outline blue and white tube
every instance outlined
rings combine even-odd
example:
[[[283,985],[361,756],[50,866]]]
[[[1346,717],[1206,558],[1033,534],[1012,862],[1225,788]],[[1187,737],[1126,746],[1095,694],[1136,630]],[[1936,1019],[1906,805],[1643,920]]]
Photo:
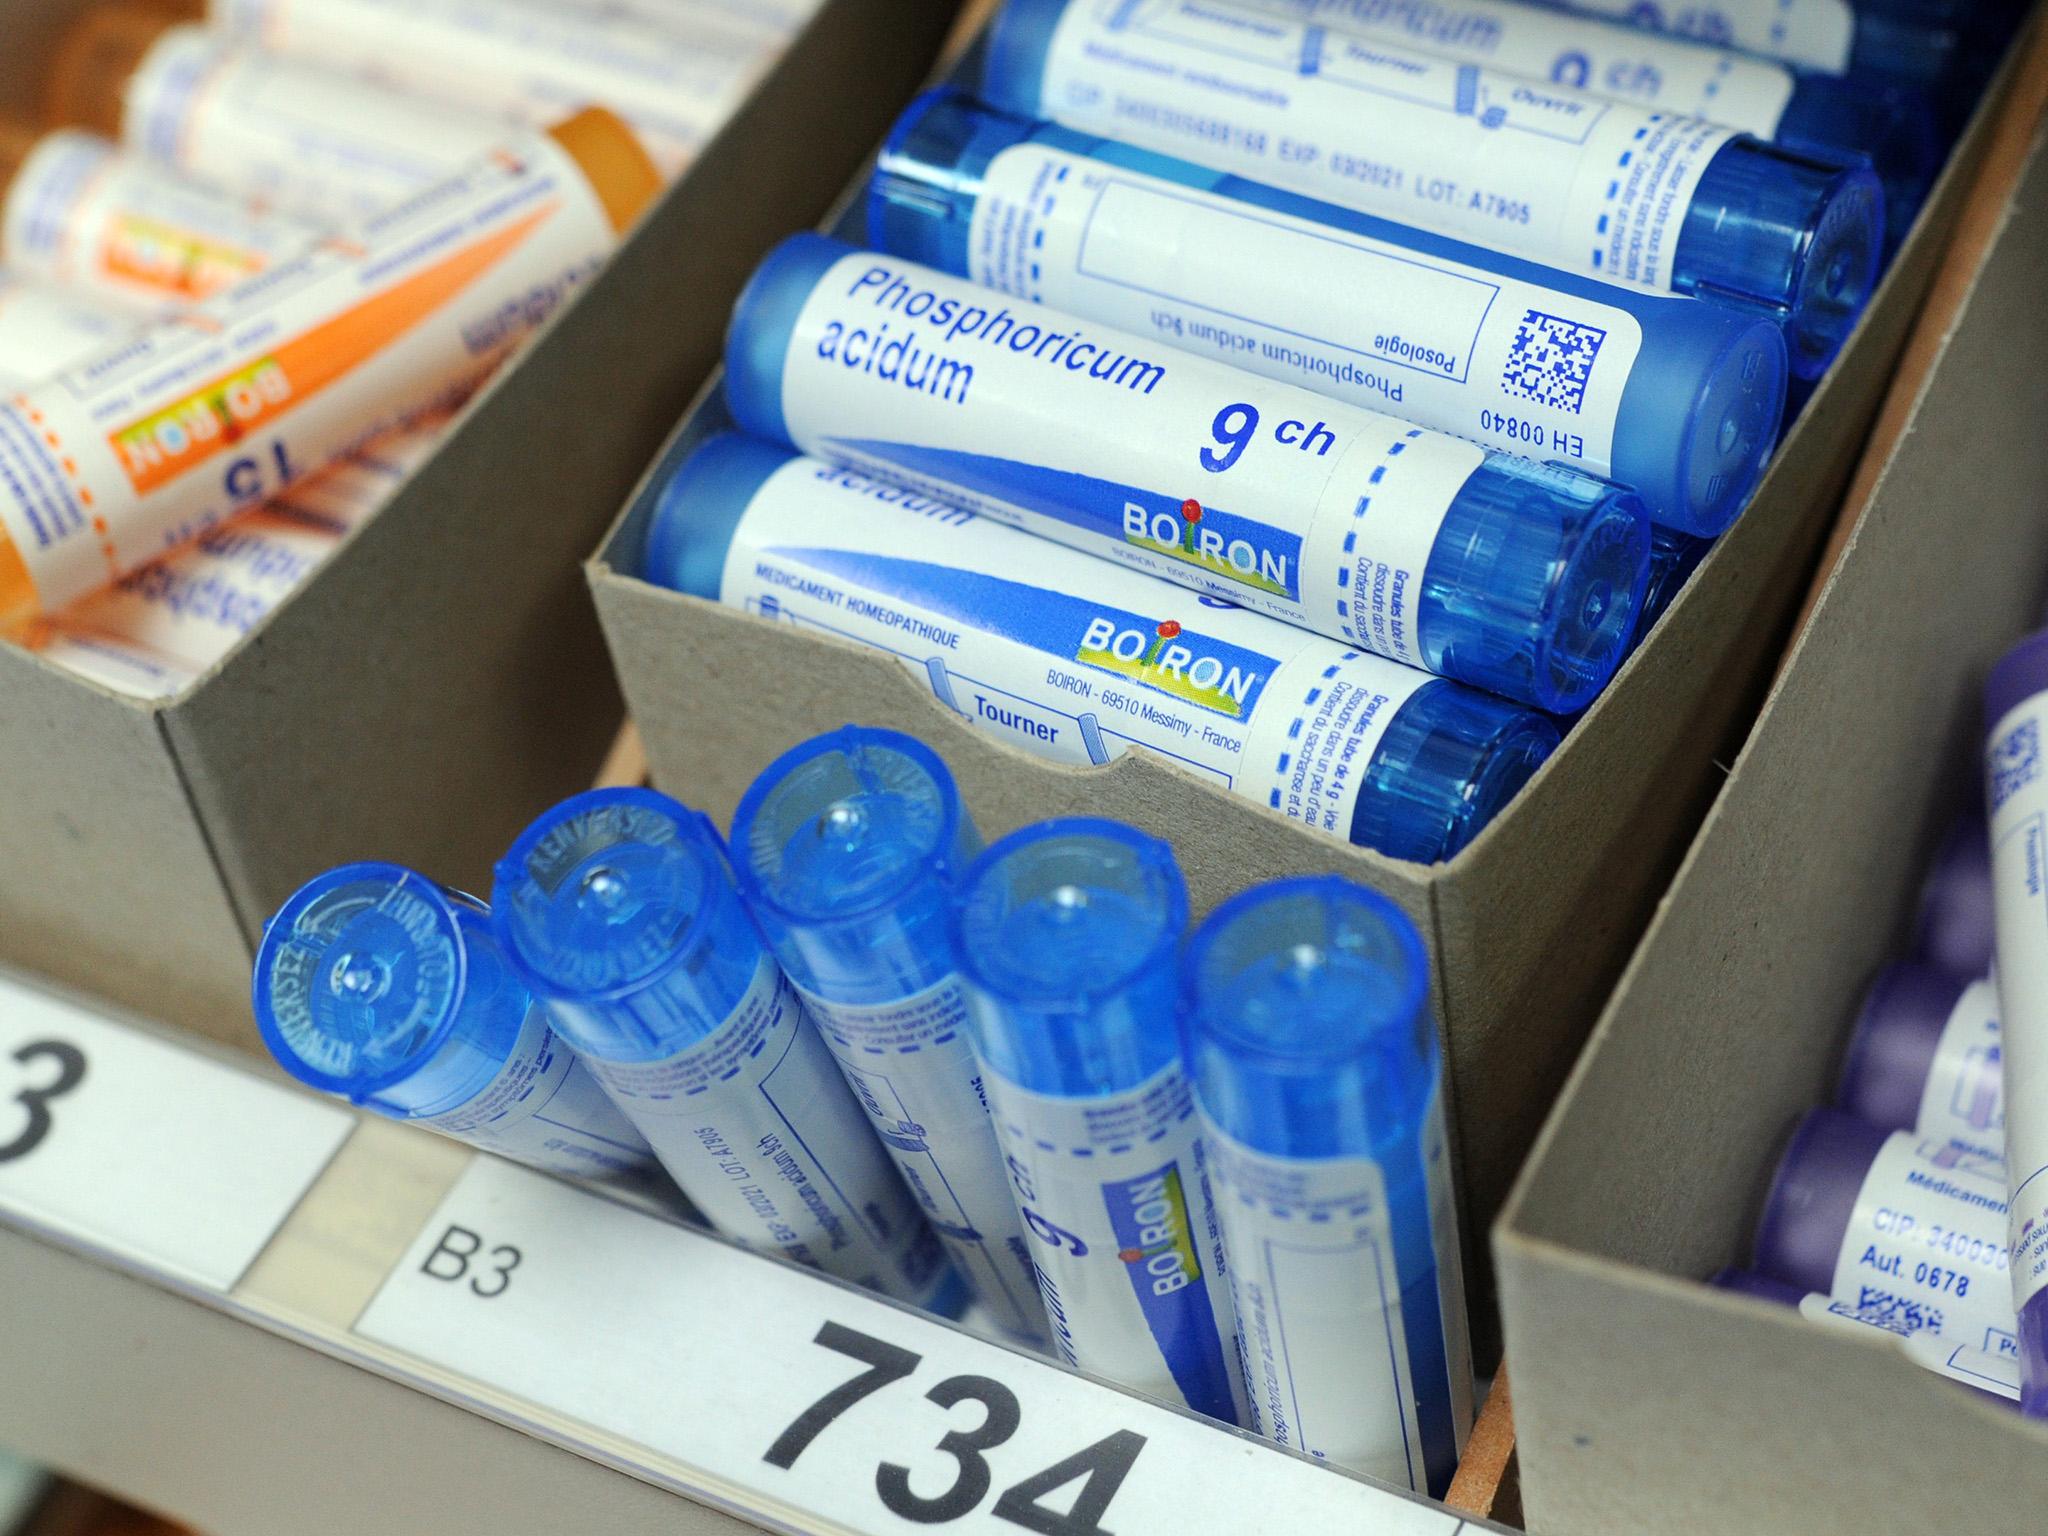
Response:
[[[1046,1318],[965,1022],[966,1005],[946,929],[953,888],[982,843],[944,763],[924,744],[898,732],[848,726],[783,753],[749,787],[734,816],[732,846],[741,892],[862,1107],[961,1276],[1003,1331],[1036,1342],[1046,1337]]]
[[[1236,1425],[1244,1420],[1244,1396],[1227,1282],[1197,1120],[1176,1037],[1176,967],[1188,910],[1185,887],[1170,846],[1117,822],[1073,818],[1031,826],[991,846],[967,872],[958,897],[954,935],[970,1020],[1020,1212],[1030,1233],[1056,1346],[1066,1362],[1138,1391]]]
[[[251,999],[261,1037],[277,1062],[299,1082],[367,1109],[550,1172],[586,1177],[639,1174],[654,1167],[653,1153],[548,1023],[544,1012],[506,968],[483,905],[395,864],[359,863],[328,870],[296,891],[268,922],[254,962]]]
[[[940,90],[911,103],[884,146],[870,192],[869,239],[876,247],[1023,298],[1517,455],[1564,464],[1636,489],[1657,524],[1711,535],[1728,526],[1746,503],[1779,436],[1788,370],[1779,327],[1752,312],[1579,276],[1049,123],[1029,121]]]
[[[1056,540],[1405,663],[1562,714],[1584,706],[1610,678],[1632,633],[1648,551],[1648,515],[1634,494],[1574,472],[1525,461],[1031,304],[1013,310],[971,282],[820,236],[799,234],[772,251],[739,300],[727,344],[727,398],[742,427]]]
[[[1514,0],[1456,0],[1449,4],[1391,4],[1386,0],[1236,0],[1240,5],[1523,77],[1675,115],[1702,118],[1796,149],[1811,149],[1839,157],[1868,156],[1884,184],[1888,222],[1898,229],[1908,224],[1940,164],[1941,146],[1934,105],[1924,91],[1904,81],[1866,76],[1852,80],[1703,42],[1617,24],[1618,20]]]
[[[677,1183],[713,1226],[740,1243],[912,1303],[942,1310],[957,1303],[958,1283],[795,994],[742,907],[718,834],[702,816],[651,790],[623,788],[587,792],[555,806],[525,830],[495,868],[493,921],[508,959]]]
[[[1391,901],[1349,881],[1327,876],[1286,880],[1252,889],[1221,905],[1196,933],[1184,963],[1184,1038],[1229,1264],[1253,1428],[1280,1444],[1389,1483],[1440,1496],[1449,1485],[1472,1420],[1473,1380],[1436,1034],[1427,1006],[1428,960],[1413,924]]]
[[[1525,256],[1553,267],[1756,307],[1784,324],[1795,375],[1812,378],[1825,370],[1868,300],[1876,279],[1885,221],[1880,183],[1866,163],[1781,149],[1702,118],[1681,118],[1209,0],[1008,0],[991,33],[981,93],[997,107],[1208,163],[1222,170]]]
[[[1058,762],[1099,764],[1138,744],[1260,805],[1391,857],[1430,863],[1452,858],[1503,809],[1554,749],[1559,733],[1548,717],[1043,540],[860,474],[732,433],[704,442],[661,489],[642,563],[646,579],[744,611],[895,655],[943,701],[996,738]]]
[[[1985,761],[1996,935],[1995,979],[1999,1001],[2010,1217],[2012,1301],[2018,1313],[2023,1412],[2048,1418],[2048,773],[2044,773],[2043,740],[2048,734],[2048,630],[2020,642],[1995,665],[1985,685],[1984,716],[1988,730]]]

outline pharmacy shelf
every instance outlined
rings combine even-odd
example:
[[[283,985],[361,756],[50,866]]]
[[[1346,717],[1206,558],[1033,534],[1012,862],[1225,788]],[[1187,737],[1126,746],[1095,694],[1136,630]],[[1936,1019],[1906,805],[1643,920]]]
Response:
[[[1176,1536],[1189,1531],[1341,1530],[1380,1536],[1456,1536],[1495,1529],[989,1342],[934,1319],[723,1243],[633,1199],[567,1184],[305,1096],[222,1054],[0,972],[0,1383],[0,1444],[217,1536],[386,1529],[500,1536],[578,1529],[685,1536],[753,1530],[879,1536],[930,1530]]]

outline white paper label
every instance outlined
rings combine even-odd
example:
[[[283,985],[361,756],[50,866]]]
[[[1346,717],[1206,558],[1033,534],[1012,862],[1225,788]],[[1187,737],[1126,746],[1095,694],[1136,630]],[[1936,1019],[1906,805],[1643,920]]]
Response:
[[[999,304],[974,283],[865,251],[843,258],[820,278],[793,326],[783,367],[781,401],[791,441],[808,453],[858,466],[985,515],[1414,665],[1426,665],[1417,615],[1425,566],[1450,505],[1485,455],[1477,446],[1116,331],[1080,326],[1056,310]]]
[[[590,1178],[636,1173],[653,1165],[651,1150],[568,1047],[550,1029],[541,1006],[533,1004],[499,1074],[467,1102],[454,1109],[418,1119],[414,1123],[545,1171]]]
[[[103,292],[117,299],[158,308],[198,301],[312,245],[324,232],[318,224],[275,211],[263,211],[197,183],[165,173],[162,165],[122,153],[94,135],[66,130],[44,137],[9,186],[0,218],[0,258],[17,271]]]
[[[1722,47],[1774,58],[1826,74],[1844,74],[1848,69],[1857,19],[1849,0],[1570,0],[1567,9],[1622,20],[1636,25]]]
[[[1189,1084],[1177,1061],[1134,1089],[1088,1098],[1063,1098],[1031,1092],[989,1073],[992,1107],[1034,1253],[1056,1347],[1067,1362],[1141,1392],[1233,1424],[1244,1420],[1245,1396],[1221,1237]]]
[[[1039,755],[1070,763],[1106,763],[1132,745],[1143,746],[1288,816],[1348,839],[1367,770],[1389,723],[1430,676],[1033,537],[851,471],[800,458],[778,471],[762,486],[735,533],[722,578],[723,603],[896,654],[949,706],[995,736]]]
[[[800,995],[874,1129],[951,1258],[1000,1328],[1029,1339],[1045,1338],[1046,1323],[1035,1274],[984,1094],[983,1072],[966,1032],[966,1005],[957,976],[950,976],[912,996],[880,1004],[839,1004],[805,991]]]
[[[1588,21],[1557,10],[1503,0],[1249,0],[1254,8],[1492,68],[1505,73],[1574,88],[1595,96],[1708,119],[1765,138],[1772,138],[1794,90],[1795,78],[1785,65],[1720,49],[1670,41],[1651,32]]]
[[[1892,1314],[1883,1307],[1863,1313],[1848,1303],[1812,1293],[1801,1300],[1800,1314],[1810,1320],[1848,1330],[1876,1329],[1893,1337],[1907,1356],[1923,1368],[1976,1388],[2015,1400],[2020,1396],[2017,1358],[2010,1352],[1996,1354],[1953,1342],[1933,1333],[1901,1332],[1890,1319]]]
[[[773,53],[760,28],[695,6],[660,25],[628,13],[539,4],[478,5],[465,0],[214,0],[210,12],[217,27],[255,39],[269,51],[373,78],[406,91],[457,103],[539,129],[590,105],[605,106],[627,120],[664,173],[679,172],[705,138],[738,106]]]
[[[1921,1099],[1915,1128],[1923,1138],[1955,1141],[1986,1157],[2004,1160],[2005,1114],[2002,1086],[2001,1035],[1996,987],[1990,980],[1981,980],[1964,989],[1940,1035]]]
[[[1627,311],[1056,150],[1021,144],[999,152],[983,177],[969,238],[969,274],[984,286],[1218,358],[1238,368],[1520,455],[1564,463],[1603,477],[1611,472],[1616,415],[1641,347],[1641,326]]]
[[[1073,0],[1055,31],[1043,73],[1039,111],[1059,122],[1547,263],[1664,291],[1672,286],[1672,262],[1686,210],[1708,163],[1736,130],[1692,118],[1676,118],[1326,29],[1186,0]]]
[[[123,140],[130,149],[235,193],[311,220],[351,229],[407,199],[460,173],[518,132],[506,122],[387,89],[325,68],[230,44],[204,28],[183,26],[164,35],[129,82],[123,117]]]
[[[0,1217],[197,1288],[230,1291],[338,1150],[355,1123],[351,1114],[156,1039],[0,974]]]
[[[1897,1132],[1888,1138],[1863,1181],[1837,1262],[1831,1295],[1900,1333],[1928,1332],[1989,1353],[2010,1355],[2016,1351],[2015,1317],[2008,1275],[2004,1181],[1998,1165],[1952,1146]]]
[[[102,351],[136,329],[136,316],[87,295],[28,281],[0,271],[0,390],[12,391],[56,373],[82,359]]]
[[[766,1511],[777,1526],[887,1536],[942,1530],[1090,1530],[1136,1536],[1175,1531],[1360,1532],[1378,1536],[1457,1536],[1462,1522],[1444,1509],[1307,1463],[1252,1440],[756,1257],[504,1163],[478,1158],[463,1175],[355,1327],[358,1334],[588,1429],[591,1453],[617,1461],[595,1441],[641,1448],[633,1469],[716,1505]]]
[[[324,467],[376,435],[421,417],[486,374],[588,279],[615,243],[610,224],[575,162],[550,139],[537,136],[371,222],[358,243],[327,242],[147,331],[127,346],[80,363],[0,409],[0,525],[24,559],[46,612],[91,591],[275,494],[297,476]]]
[[[2024,700],[1993,727],[1987,746],[1987,778],[1996,932],[1996,984],[2003,1035],[2003,1081],[2007,1105],[2006,1145],[2011,1194],[2010,1240],[2012,1245],[2014,1301],[2023,1308],[2048,1285],[2048,780],[2042,774],[2042,740],[2048,693]]]
[[[677,1184],[711,1224],[737,1241],[912,1302],[928,1302],[947,1275],[943,1254],[875,1139],[831,1057],[781,970],[763,956],[747,993],[715,1033],[676,1056],[649,1062],[617,1062],[585,1057],[587,1067],[649,1144]]]

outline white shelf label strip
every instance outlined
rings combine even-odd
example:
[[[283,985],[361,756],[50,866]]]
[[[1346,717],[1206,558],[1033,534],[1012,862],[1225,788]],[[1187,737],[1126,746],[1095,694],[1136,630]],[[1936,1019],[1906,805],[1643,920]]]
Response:
[[[804,1274],[488,1157],[469,1166],[356,1325],[358,1334],[691,1468],[693,1490],[780,1528],[896,1536],[913,1531],[1039,1532],[1043,1536],[1164,1536],[1187,1529],[1259,1532],[1352,1531],[1364,1536],[1456,1536],[1464,1522],[1438,1507],[1352,1479]]]
[[[155,1038],[0,973],[0,1215],[190,1287],[228,1293],[323,1171],[355,1124],[350,1114]]]

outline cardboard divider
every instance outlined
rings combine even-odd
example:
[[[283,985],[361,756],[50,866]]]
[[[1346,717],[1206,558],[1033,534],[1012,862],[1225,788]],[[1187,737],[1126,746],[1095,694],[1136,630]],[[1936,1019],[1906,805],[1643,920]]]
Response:
[[[617,725],[621,706],[577,567],[716,358],[731,301],[763,251],[779,236],[816,218],[923,75],[955,15],[953,0],[826,0],[750,98],[632,232],[606,268],[475,401],[430,465],[201,684],[162,705],[118,697],[26,653],[0,644],[0,850],[0,957],[224,1040],[258,1048],[246,1000],[250,948],[263,920],[304,877],[349,858],[391,857],[475,888],[512,834],[546,804],[587,784]],[[90,0],[13,0],[0,53],[0,112],[26,116],[51,47]]]
[[[990,837],[1050,815],[1085,813],[1121,817],[1175,843],[1198,915],[1249,883],[1309,872],[1339,872],[1385,892],[1419,922],[1435,961],[1433,1001],[1445,1045],[1479,1353],[1491,1353],[1490,1261],[1480,1240],[1636,939],[1721,781],[1722,767],[1753,717],[1838,498],[1931,278],[1988,133],[1988,105],[1961,143],[1859,329],[1780,451],[1747,513],[1716,549],[1656,631],[1520,799],[1453,862],[1423,868],[1346,845],[1136,750],[1100,769],[1051,765],[986,737],[942,705],[897,660],[654,587],[636,576],[654,490],[703,438],[730,425],[715,379],[682,422],[589,568],[608,642],[659,785],[727,823],[746,784],[780,750],[848,720],[906,730],[931,742],[953,769],[969,806]],[[853,240],[862,238],[858,183],[827,229]],[[955,83],[972,84],[971,58],[950,72]]]
[[[1967,1517],[1989,1529],[2038,1530],[2048,1494],[2048,1430],[1920,1369],[1879,1335],[1847,1336],[1699,1282],[1723,1264],[1744,1263],[1766,1180],[1798,1116],[1831,1098],[1850,1024],[1870,974],[1905,951],[1923,869],[1953,814],[1981,791],[1981,681],[1990,663],[2039,619],[2048,570],[2048,383],[2040,366],[2048,335],[2039,282],[2048,265],[2048,134],[2041,125],[2048,37],[2037,21],[1983,186],[1963,212],[1957,261],[1914,354],[1932,366],[1900,381],[1896,449],[1862,478],[1872,489],[1756,729],[1548,1126],[1495,1234],[1515,1398],[1523,1489],[1532,1529],[1588,1535],[1922,1532]]]

